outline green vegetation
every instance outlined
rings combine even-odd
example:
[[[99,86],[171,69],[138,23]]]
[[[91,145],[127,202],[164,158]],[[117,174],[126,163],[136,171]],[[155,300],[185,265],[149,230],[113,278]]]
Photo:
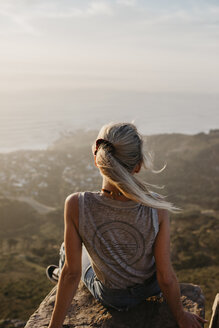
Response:
[[[2,318],[13,318],[28,319],[26,318],[33,313],[33,309],[37,308],[42,299],[51,289],[51,284],[45,278],[45,272],[44,268],[38,265],[34,265],[23,257],[14,255],[10,255],[10,258],[6,256],[2,256],[0,263],[1,267],[0,278],[2,282],[0,286],[0,311],[2,315]]]
[[[186,282],[196,284],[202,288],[206,301],[206,318],[210,321],[211,309],[216,294],[219,290],[219,282],[218,278],[219,266],[218,241],[219,235],[219,215],[215,213],[210,215],[209,213],[201,213],[201,211],[197,209],[193,211],[189,210],[189,211],[173,217],[171,221],[172,262],[180,282]]]
[[[93,190],[99,190],[101,180],[97,170],[94,166],[90,146],[96,135],[94,132],[84,133],[82,131],[75,134],[64,136],[46,151],[24,151],[0,155],[1,184],[0,189],[0,280],[0,319],[15,318],[26,320],[33,313],[45,296],[53,286],[46,277],[45,268],[50,264],[57,264],[59,248],[63,238],[63,206],[65,197],[74,191]],[[155,168],[160,169],[166,161],[168,167],[161,173],[157,175],[141,171],[140,176],[153,184],[166,185],[164,192],[172,202],[183,209],[182,213],[177,215],[171,215],[171,233],[172,261],[180,282],[192,283],[200,285],[204,292],[206,299],[206,313],[209,320],[213,300],[219,289],[217,276],[219,271],[218,241],[219,237],[218,188],[219,181],[218,170],[218,154],[219,134],[217,130],[207,134],[200,134],[193,136],[187,136],[179,134],[148,136],[148,148],[154,150],[155,158]],[[51,206],[47,209],[44,205]]]
[[[219,263],[218,244],[218,237],[217,233],[219,230],[219,223],[218,216],[203,214],[197,210],[188,214],[184,213],[177,216],[173,218],[171,226],[172,230],[172,247],[173,263],[176,269],[180,270],[185,269],[200,268],[213,265],[216,263]]]

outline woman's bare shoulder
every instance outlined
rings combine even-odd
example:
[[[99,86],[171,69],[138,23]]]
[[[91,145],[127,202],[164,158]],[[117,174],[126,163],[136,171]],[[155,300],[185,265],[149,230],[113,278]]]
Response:
[[[73,207],[78,204],[79,192],[74,192],[76,193],[73,193],[67,196],[65,200],[65,204],[69,207],[71,207],[69,208]]]
[[[79,218],[78,220],[79,214],[79,201],[78,203],[79,194],[81,193],[77,192],[75,193],[71,193],[73,194],[68,195],[65,201],[65,213],[68,213],[69,218],[73,221],[76,227],[78,228],[78,224]]]
[[[158,217],[159,224],[162,224],[162,222],[167,221],[169,221],[169,211],[165,209],[157,209]]]

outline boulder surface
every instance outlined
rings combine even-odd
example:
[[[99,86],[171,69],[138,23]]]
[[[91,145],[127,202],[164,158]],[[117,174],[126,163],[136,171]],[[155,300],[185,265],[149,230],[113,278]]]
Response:
[[[170,311],[166,302],[159,299],[153,300],[146,300],[134,308],[126,312],[121,312],[105,307],[97,301],[92,296],[84,285],[80,283],[78,290],[72,302],[65,320],[63,327],[68,328],[102,327],[105,328],[176,328],[178,327]],[[55,286],[43,301],[27,322],[25,328],[40,328],[47,327],[49,323],[54,305],[56,294],[57,286]],[[199,286],[188,284],[180,284],[181,290],[181,297],[183,305],[186,310],[204,317],[204,297]]]

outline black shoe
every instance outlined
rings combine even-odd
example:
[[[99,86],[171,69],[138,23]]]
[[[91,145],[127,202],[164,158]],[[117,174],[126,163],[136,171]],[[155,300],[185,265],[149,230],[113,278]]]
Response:
[[[46,270],[46,274],[49,280],[53,282],[53,283],[57,283],[59,278],[59,267],[55,265],[51,265],[49,266],[48,266]]]

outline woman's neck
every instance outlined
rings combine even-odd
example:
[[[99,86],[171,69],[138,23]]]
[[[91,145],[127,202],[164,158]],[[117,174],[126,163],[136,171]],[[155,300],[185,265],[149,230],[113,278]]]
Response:
[[[129,201],[130,199],[124,196],[120,191],[120,190],[113,185],[104,177],[103,179],[101,192],[106,196],[112,199],[123,201]]]

